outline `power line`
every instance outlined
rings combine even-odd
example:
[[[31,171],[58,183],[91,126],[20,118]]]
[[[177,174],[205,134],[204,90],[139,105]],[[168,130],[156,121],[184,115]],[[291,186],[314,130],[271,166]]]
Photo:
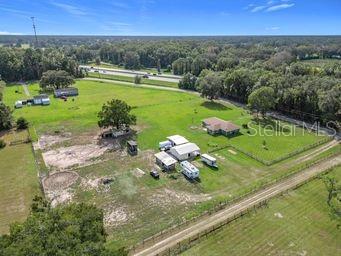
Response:
[[[35,37],[36,45],[37,47],[38,45],[38,40],[36,31],[35,18],[36,17],[31,17],[33,28]]]

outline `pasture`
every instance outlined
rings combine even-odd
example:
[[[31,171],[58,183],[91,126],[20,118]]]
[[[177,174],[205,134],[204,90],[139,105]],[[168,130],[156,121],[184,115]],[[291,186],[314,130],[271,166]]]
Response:
[[[111,238],[109,246],[129,246],[155,233],[205,211],[221,200],[232,199],[265,180],[270,180],[289,171],[296,163],[292,158],[269,167],[234,149],[239,148],[265,160],[273,160],[326,138],[319,136],[288,124],[277,124],[271,120],[257,123],[247,111],[224,102],[211,102],[192,94],[155,89],[139,88],[116,84],[81,80],[76,82],[80,95],[67,101],[51,97],[51,105],[25,107],[14,111],[14,117],[25,116],[35,129],[40,140],[41,153],[51,163],[50,170],[66,169],[74,171],[80,176],[69,188],[54,192],[54,200],[61,202],[75,201],[93,203],[102,208],[104,212],[106,226]],[[203,165],[199,159],[193,162],[201,170],[201,178],[199,182],[188,182],[178,171],[170,174],[162,173],[159,181],[150,178],[149,172],[154,166],[154,155],[158,150],[158,142],[173,134],[181,134],[200,147],[202,153],[210,151],[218,159],[219,170],[213,170]],[[123,100],[133,107],[132,111],[137,117],[137,124],[132,128],[137,132],[132,136],[137,139],[140,151],[138,157],[131,157],[125,153],[124,140],[112,145],[98,143],[99,128],[97,126],[97,114],[103,103],[114,98]],[[242,128],[237,137],[212,136],[202,129],[201,120],[212,116],[229,120],[240,126],[248,122],[250,128]],[[12,106],[16,100],[27,98],[21,87],[13,85],[5,88],[5,103]],[[30,95],[35,95],[39,93],[38,83],[29,84]],[[84,162],[73,161],[80,156]],[[266,131],[274,136],[264,136]],[[265,139],[267,148],[262,147]],[[104,184],[103,180],[108,180],[109,184]],[[60,159],[58,163],[52,161]]]
[[[104,73],[89,72],[88,75],[88,77],[93,78],[110,79],[110,80],[127,82],[132,83],[134,83],[134,77],[124,76],[118,75],[102,74]],[[141,78],[141,84],[145,84],[152,85],[169,87],[178,88],[178,83],[166,81],[156,80],[154,80],[146,78]]]
[[[122,99],[134,108],[133,112],[137,117],[137,129],[139,133],[137,138],[141,149],[157,149],[158,142],[173,134],[179,134],[198,144],[203,153],[230,144],[266,160],[272,160],[323,139],[323,136],[317,136],[300,128],[287,124],[273,122],[265,123],[257,123],[253,121],[251,116],[244,110],[228,104],[207,101],[195,95],[183,93],[141,88],[136,88],[100,82],[84,81],[77,81],[76,85],[80,91],[80,96],[66,102],[51,97],[51,105],[46,107],[42,106],[28,107],[14,111],[15,117],[24,116],[34,125],[39,134],[52,133],[62,127],[65,130],[78,133],[97,129],[97,114],[103,103],[114,98]],[[201,119],[214,116],[231,121],[240,126],[249,123],[249,129],[242,128],[238,136],[231,138],[227,138],[223,136],[210,136],[201,127]],[[16,100],[28,97],[22,92],[22,87],[10,86],[5,89],[5,103],[12,106]],[[32,95],[39,94],[39,88],[37,84],[33,84],[28,87]],[[266,150],[263,146],[264,141],[266,142]],[[18,89],[21,93],[14,93]],[[267,134],[272,136],[265,136]]]
[[[225,227],[182,254],[183,255],[198,255],[202,256],[209,255],[256,255],[260,254],[265,255],[339,255],[341,251],[341,246],[339,242],[341,239],[341,234],[337,227],[337,221],[330,216],[330,210],[326,202],[327,198],[327,191],[323,182],[320,178],[315,180],[281,197],[271,200],[267,208],[258,209],[257,211],[235,221]],[[340,180],[341,176],[341,167],[337,167],[327,176],[333,176]]]
[[[2,136],[1,139],[4,139],[7,144],[5,148],[0,150],[0,211],[0,234],[7,233],[9,230],[9,224],[15,221],[23,221],[26,217],[28,213],[34,196],[40,193],[39,185],[35,166],[34,157],[32,153],[31,144],[20,144],[11,146],[8,144],[12,141],[27,139],[27,131],[17,132],[13,131]]]

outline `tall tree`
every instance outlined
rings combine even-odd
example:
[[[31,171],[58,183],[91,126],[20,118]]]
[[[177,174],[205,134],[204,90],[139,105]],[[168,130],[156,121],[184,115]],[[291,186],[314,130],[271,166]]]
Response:
[[[253,110],[256,110],[258,115],[258,111],[259,112],[264,116],[266,112],[273,108],[275,105],[275,96],[273,88],[269,87],[262,87],[258,89],[257,89],[249,95],[248,100],[248,107]]]
[[[12,110],[2,102],[0,102],[0,131],[2,130],[6,130],[11,128],[12,126],[13,119],[12,114]]]
[[[45,72],[44,72],[42,77],[40,81],[40,87],[45,90],[46,89],[57,89],[69,87],[70,85],[74,84],[74,80],[72,76],[70,76],[66,71],[58,70],[60,71],[50,70]]]
[[[211,72],[199,80],[199,91],[201,92],[201,96],[207,98],[211,100],[218,99],[221,95],[221,91],[223,87],[222,79],[218,74]]]
[[[179,82],[178,86],[180,87],[178,88],[189,90],[196,90],[197,88],[196,89],[197,84],[197,80],[196,76],[195,76],[190,73],[188,73],[183,76],[183,77]]]
[[[102,256],[122,256],[128,254],[123,250],[115,251],[107,249],[105,245],[106,239],[106,234],[104,228],[102,211],[97,208],[93,205],[79,204],[74,204],[52,208],[48,203],[39,197],[35,197],[31,208],[31,212],[26,221],[19,223],[12,224],[9,235],[0,236],[0,255],[8,256],[13,255],[19,256],[34,255],[48,256],[67,255]]]
[[[102,110],[98,113],[99,120],[98,123],[99,127],[107,128],[108,127],[116,127],[116,129],[119,129],[124,126],[127,127],[136,124],[136,116],[131,114],[130,113],[132,109],[131,105],[130,107],[126,102],[116,99],[112,99],[114,100],[108,102],[102,106]]]

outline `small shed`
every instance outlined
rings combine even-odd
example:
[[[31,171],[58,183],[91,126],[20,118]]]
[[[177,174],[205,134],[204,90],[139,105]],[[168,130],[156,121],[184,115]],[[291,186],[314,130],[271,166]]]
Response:
[[[138,154],[138,150],[137,143],[136,141],[130,140],[131,141],[127,141],[127,150],[129,154],[133,156],[133,155],[137,155]]]
[[[48,95],[46,94],[39,94],[41,95],[34,96],[33,99],[33,104],[36,105],[50,105],[50,100]]]
[[[172,146],[176,146],[184,144],[190,142],[187,139],[182,136],[178,135],[172,135],[174,136],[170,136],[166,138],[171,142]]]
[[[192,143],[187,143],[185,144],[179,145],[174,147],[170,149],[169,153],[173,156],[180,161],[183,161],[189,159],[194,158],[199,155],[200,155],[200,149],[196,144]]]
[[[222,134],[223,135],[228,136],[232,136],[238,134],[240,127],[236,125],[229,121],[226,121],[216,117],[210,117],[212,118],[208,118],[202,121],[203,126],[206,128],[208,133],[212,135]]]
[[[58,98],[63,96],[70,97],[77,96],[79,95],[78,88],[73,87],[69,87],[67,88],[55,89],[54,92],[54,97]]]
[[[160,152],[154,155],[156,159],[156,164],[160,166],[163,170],[171,170],[175,169],[175,166],[177,162],[175,159],[165,152],[163,151]]]
[[[22,101],[19,100],[15,102],[15,107],[16,109],[24,107],[23,106],[23,105]]]

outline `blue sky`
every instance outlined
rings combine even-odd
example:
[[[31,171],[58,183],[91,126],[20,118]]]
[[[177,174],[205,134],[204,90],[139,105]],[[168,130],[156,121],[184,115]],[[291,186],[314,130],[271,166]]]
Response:
[[[98,0],[0,0],[0,34],[32,34],[32,29],[30,17],[35,16],[38,30],[38,34],[65,35],[341,35],[341,0],[194,0],[116,0],[112,1]]]

